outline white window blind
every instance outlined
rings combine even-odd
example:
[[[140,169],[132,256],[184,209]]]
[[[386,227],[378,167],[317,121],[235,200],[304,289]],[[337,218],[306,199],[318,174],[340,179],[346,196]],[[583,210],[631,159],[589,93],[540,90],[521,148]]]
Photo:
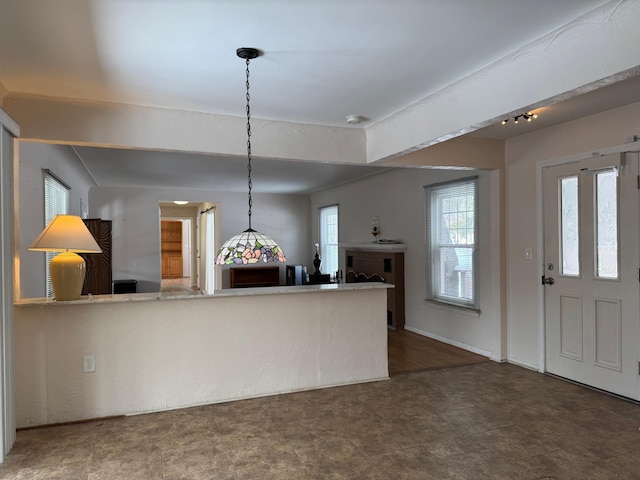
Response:
[[[335,275],[339,267],[338,254],[339,256],[338,239],[338,205],[334,205],[319,208],[320,226],[320,250],[322,262],[321,265],[321,271],[326,274]]]
[[[59,214],[67,214],[69,209],[69,193],[70,187],[63,182],[48,169],[43,169],[44,183],[44,204],[45,222],[43,228],[48,225],[53,218]],[[46,252],[46,294],[47,298],[52,298],[54,294],[49,272],[50,263],[52,258],[58,253],[54,252]]]
[[[477,295],[477,177],[465,180],[425,186],[427,216],[426,220],[427,228],[426,244],[427,296],[428,300],[470,308],[478,308]]]

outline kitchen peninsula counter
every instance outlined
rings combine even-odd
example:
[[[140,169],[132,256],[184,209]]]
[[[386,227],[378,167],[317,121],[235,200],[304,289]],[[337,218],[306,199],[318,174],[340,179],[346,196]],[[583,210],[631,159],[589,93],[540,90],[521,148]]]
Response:
[[[381,283],[366,283],[224,289],[208,295],[197,292],[175,292],[88,296],[76,301],[60,302],[43,299],[23,299],[16,302],[14,310],[14,345],[17,427],[23,427],[164,410],[384,379],[388,378],[386,292],[392,285]],[[83,358],[87,354],[95,357],[95,372],[83,373]]]

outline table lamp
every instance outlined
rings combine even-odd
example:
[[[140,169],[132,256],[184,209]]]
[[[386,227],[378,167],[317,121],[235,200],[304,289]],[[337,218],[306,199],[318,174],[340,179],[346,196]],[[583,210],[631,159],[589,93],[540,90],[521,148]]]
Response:
[[[99,246],[80,217],[72,215],[57,215],[45,228],[30,246],[29,250],[38,251],[62,252],[54,257],[50,263],[50,276],[56,301],[78,300],[81,296],[86,267],[85,260],[76,253],[103,253]]]

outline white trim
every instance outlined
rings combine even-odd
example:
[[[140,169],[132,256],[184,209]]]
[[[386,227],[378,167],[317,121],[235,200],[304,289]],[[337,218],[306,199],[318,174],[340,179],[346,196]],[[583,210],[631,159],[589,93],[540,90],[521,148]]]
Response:
[[[469,307],[464,306],[456,304],[443,302],[435,300],[428,299],[424,299],[425,306],[434,308],[455,313],[474,318],[479,318],[481,315],[481,310],[477,308]]]
[[[543,189],[542,185],[543,171],[548,165],[543,166],[541,161],[536,167],[536,205],[538,206],[536,215],[537,243],[537,250],[540,254],[538,263],[537,278],[541,278],[544,273],[544,261],[545,257],[544,244],[544,225],[543,202]],[[540,281],[537,288],[538,322],[538,360],[537,371],[544,373],[546,370],[546,352],[545,329],[545,302],[544,287]]]
[[[363,384],[390,380],[390,376],[383,376],[370,379],[362,380],[356,380],[336,383],[318,387],[311,387],[292,389],[285,389],[272,393],[268,393],[257,395],[248,395],[235,398],[218,400],[211,402],[199,402],[182,406],[160,408],[124,414],[127,417],[131,417],[153,413],[158,413],[167,412],[202,406],[214,405],[224,403],[262,398],[271,397],[278,395],[284,395],[293,393],[306,392],[331,388]],[[40,427],[47,425],[41,425]]]
[[[405,329],[412,332],[441,342],[447,344],[458,347],[476,354],[487,357],[494,361],[499,362],[504,360],[497,358],[489,351],[475,347],[459,342],[428,332],[419,329],[411,326],[405,325]]]
[[[507,347],[508,341],[506,323],[506,260],[508,253],[505,248],[508,244],[506,240],[506,230],[503,221],[504,210],[501,201],[507,188],[502,181],[503,170],[496,169],[492,171],[489,177],[491,187],[490,192],[490,219],[491,227],[490,233],[491,263],[491,301],[495,309],[491,317],[492,339],[492,345],[493,355],[501,361],[506,361]]]
[[[19,138],[20,133],[20,129],[18,125],[5,111],[0,108],[0,124],[6,129],[14,136]]]
[[[580,161],[591,158],[595,158],[617,153],[621,153],[640,152],[640,141],[633,142],[605,148],[593,151],[582,152],[577,154],[538,161],[538,166],[542,168],[561,165]]]
[[[0,109],[0,179],[1,183],[0,194],[0,235],[1,239],[0,246],[0,307],[0,363],[2,367],[0,374],[0,464],[4,461],[5,456],[14,444],[16,436],[14,375],[13,330],[13,312],[14,290],[13,273],[15,254],[15,224],[16,218],[14,208],[15,168],[17,168],[16,155],[13,149],[14,139],[14,133],[17,129],[17,125]],[[5,138],[9,138],[10,145],[4,145]],[[9,125],[4,123],[6,119],[10,120]],[[9,135],[5,135],[5,129]]]
[[[540,371],[538,367],[534,364],[528,363],[529,362],[524,362],[508,357],[507,359],[507,363],[511,364],[531,370],[540,372],[541,373],[545,373]]]

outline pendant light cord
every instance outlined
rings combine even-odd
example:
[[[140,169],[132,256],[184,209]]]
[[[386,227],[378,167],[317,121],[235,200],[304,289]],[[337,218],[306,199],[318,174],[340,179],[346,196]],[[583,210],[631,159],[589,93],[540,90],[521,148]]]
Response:
[[[248,57],[246,60],[246,99],[247,129],[247,149],[248,163],[247,167],[248,173],[248,210],[249,230],[251,230],[252,202],[252,184],[251,175],[252,169],[251,162],[252,158],[251,147],[251,129],[250,120],[251,116],[250,109],[250,95],[249,91],[250,87],[249,79],[250,73],[249,68],[250,60]]]

